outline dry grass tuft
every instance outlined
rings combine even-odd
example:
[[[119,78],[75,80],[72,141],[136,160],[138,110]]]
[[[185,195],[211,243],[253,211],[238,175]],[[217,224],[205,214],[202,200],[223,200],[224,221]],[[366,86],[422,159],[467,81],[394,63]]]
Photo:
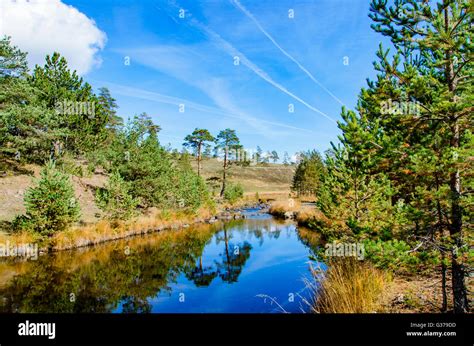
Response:
[[[292,212],[294,213],[298,211],[301,207],[301,205],[299,201],[293,199],[289,199],[287,200],[283,200],[272,202],[269,208],[269,213],[273,215],[282,217],[287,212]]]
[[[325,215],[319,210],[314,207],[308,206],[303,206],[299,211],[297,214],[296,219],[298,223],[299,224],[303,225],[307,225],[311,223],[325,223],[325,224],[329,223],[329,221]]]
[[[36,242],[38,239],[33,234],[26,231],[10,234],[4,233],[0,233],[0,243],[5,244],[8,242],[11,246],[23,244],[30,244]]]
[[[390,279],[387,274],[373,267],[367,263],[361,262],[353,258],[337,258],[329,260],[327,272],[322,273],[320,270],[313,268],[312,271],[314,282],[308,283],[314,294],[314,301],[310,303],[312,312],[321,313],[364,313],[383,312],[383,296],[382,294]]]

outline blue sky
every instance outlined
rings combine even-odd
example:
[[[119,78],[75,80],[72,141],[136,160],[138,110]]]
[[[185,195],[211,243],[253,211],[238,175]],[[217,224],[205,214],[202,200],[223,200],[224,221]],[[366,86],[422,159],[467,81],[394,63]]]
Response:
[[[322,152],[330,147],[330,141],[337,141],[338,130],[335,122],[339,117],[342,104],[354,108],[360,88],[365,86],[367,77],[374,77],[372,62],[381,37],[370,29],[369,0],[257,1],[170,1],[64,0],[66,4],[71,5],[91,19],[107,38],[101,50],[96,53],[102,61],[83,76],[95,87],[107,86],[118,102],[120,115],[126,118],[145,111],[162,127],[161,142],[180,148],[184,137],[196,127],[209,129],[214,135],[224,128],[234,128],[246,148],[255,148],[258,144],[265,150],[287,151],[291,154],[300,150],[316,149]],[[294,113],[289,112],[290,104],[294,104]],[[180,18],[181,9],[185,11],[184,18]],[[180,104],[184,104],[184,112],[180,112]]]

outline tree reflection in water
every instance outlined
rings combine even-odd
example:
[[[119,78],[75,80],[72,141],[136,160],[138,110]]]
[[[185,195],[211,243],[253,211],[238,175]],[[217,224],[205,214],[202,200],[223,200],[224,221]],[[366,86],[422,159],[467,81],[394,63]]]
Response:
[[[254,248],[265,249],[265,241],[276,241],[285,230],[287,236],[282,239],[285,248],[293,246],[307,254],[307,249],[301,243],[309,239],[300,233],[298,241],[293,225],[269,218],[238,220],[210,225],[201,225],[178,231],[164,231],[154,234],[126,239],[88,248],[42,256],[37,261],[21,262],[0,262],[0,312],[61,312],[68,313],[121,311],[125,313],[147,313],[155,310],[155,305],[163,304],[154,299],[159,296],[171,297],[178,284],[192,285],[199,288],[209,287],[213,282],[217,284],[233,284],[237,282],[247,263]],[[203,250],[209,245],[214,249],[210,253]],[[265,252],[265,258],[272,253]],[[167,311],[174,311],[172,305]]]

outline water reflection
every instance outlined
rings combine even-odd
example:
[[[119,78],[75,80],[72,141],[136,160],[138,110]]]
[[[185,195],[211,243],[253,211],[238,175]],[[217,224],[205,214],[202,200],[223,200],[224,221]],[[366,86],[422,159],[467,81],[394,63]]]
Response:
[[[0,312],[113,312],[136,313],[159,312],[272,312],[278,309],[256,296],[262,293],[273,297],[288,311],[299,312],[306,309],[300,298],[306,294],[302,277],[308,274],[308,258],[311,254],[306,236],[302,238],[293,223],[277,221],[267,215],[211,225],[203,225],[179,231],[166,231],[151,235],[132,238],[81,250],[62,252],[48,256],[42,256],[36,261],[0,264]],[[293,301],[287,300],[290,295],[298,297]]]

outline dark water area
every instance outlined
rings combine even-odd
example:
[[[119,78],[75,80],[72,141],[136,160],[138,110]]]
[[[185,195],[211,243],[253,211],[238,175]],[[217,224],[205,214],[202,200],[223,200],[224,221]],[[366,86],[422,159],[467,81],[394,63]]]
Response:
[[[200,225],[177,231],[164,231],[154,234],[130,238],[92,247],[42,256],[33,261],[11,263],[5,262],[0,263],[0,312],[72,312],[153,313],[254,313],[304,312],[309,310],[307,300],[312,298],[303,278],[310,278],[309,262],[318,239],[314,232],[297,228],[293,222],[277,220],[267,214],[262,214],[255,210],[245,210],[246,219],[221,222],[211,225]],[[312,260],[313,267],[319,265]]]

